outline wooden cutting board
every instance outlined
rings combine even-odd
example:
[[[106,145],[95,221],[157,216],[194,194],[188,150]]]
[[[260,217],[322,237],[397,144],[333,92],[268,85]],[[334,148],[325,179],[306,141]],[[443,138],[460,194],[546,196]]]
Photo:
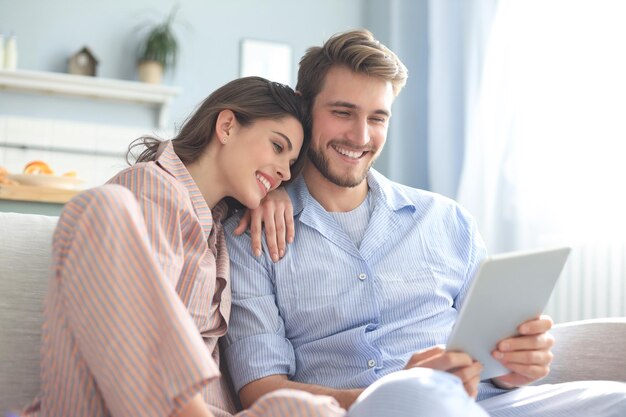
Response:
[[[0,185],[0,199],[19,201],[28,201],[50,203],[58,203],[63,204],[70,200],[74,196],[80,192],[76,190],[70,190],[58,188],[36,186],[18,185]]]

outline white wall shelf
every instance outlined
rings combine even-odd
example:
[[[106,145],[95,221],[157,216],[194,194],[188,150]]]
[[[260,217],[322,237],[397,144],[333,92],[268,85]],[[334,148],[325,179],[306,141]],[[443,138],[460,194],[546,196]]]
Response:
[[[157,107],[159,111],[158,120],[158,128],[166,128],[170,103],[172,99],[180,94],[180,89],[176,87],[148,84],[139,82],[109,79],[60,73],[25,70],[10,71],[6,70],[0,70],[0,89],[31,92],[45,94],[55,94],[116,101],[132,102],[144,105],[149,105]]]

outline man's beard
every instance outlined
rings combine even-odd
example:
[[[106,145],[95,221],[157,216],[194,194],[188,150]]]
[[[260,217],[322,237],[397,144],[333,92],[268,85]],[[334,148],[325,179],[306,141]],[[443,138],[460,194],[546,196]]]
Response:
[[[370,161],[369,165],[356,177],[340,176],[331,172],[329,161],[322,152],[318,152],[316,148],[310,147],[308,153],[308,158],[311,162],[322,175],[332,183],[341,187],[351,188],[360,185],[365,180],[374,160]]]

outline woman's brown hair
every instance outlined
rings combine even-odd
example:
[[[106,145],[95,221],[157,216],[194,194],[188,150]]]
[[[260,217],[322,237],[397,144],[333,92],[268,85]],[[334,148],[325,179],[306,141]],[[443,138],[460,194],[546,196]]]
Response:
[[[292,116],[302,123],[304,131],[304,139],[301,151],[296,161],[291,167],[291,179],[295,178],[302,170],[310,142],[310,118],[304,110],[301,98],[288,86],[259,77],[253,76],[236,79],[217,89],[204,100],[197,109],[184,123],[180,131],[172,141],[174,151],[184,164],[194,163],[202,154],[213,137],[217,118],[220,112],[227,109],[233,112],[241,126],[248,126],[260,119],[270,119],[277,120],[285,117]],[[136,158],[135,163],[155,160],[161,140],[150,136],[143,136],[130,143],[127,158],[128,163],[133,155],[132,151],[138,147],[146,147]]]

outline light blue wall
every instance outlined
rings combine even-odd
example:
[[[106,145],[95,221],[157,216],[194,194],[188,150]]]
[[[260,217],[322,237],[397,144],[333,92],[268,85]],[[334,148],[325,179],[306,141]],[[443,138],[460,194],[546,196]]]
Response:
[[[429,159],[432,163],[428,165],[429,189],[456,199],[463,164],[466,121],[466,78],[468,74],[465,65],[467,45],[469,44],[468,27],[468,10],[477,5],[477,1],[455,0],[439,0],[431,2],[429,13],[430,38],[429,69],[430,74],[429,84],[428,115]]]
[[[228,1],[182,0],[179,15],[181,23],[176,29],[182,48],[176,73],[166,78],[165,83],[182,88],[182,94],[172,104],[169,127],[179,126],[184,119],[205,96],[217,87],[239,75],[239,50],[241,38],[252,38],[289,43],[293,49],[293,77],[295,82],[298,60],[309,46],[320,44],[334,33],[358,27],[366,27],[398,54],[408,67],[410,76],[406,87],[394,105],[392,122],[386,147],[375,167],[394,180],[422,188],[429,188],[428,165],[428,0],[324,0],[306,1],[284,0],[232,0]],[[136,79],[135,54],[138,41],[136,26],[148,18],[162,18],[176,2],[171,0],[49,0],[0,0],[0,32],[14,31],[18,36],[20,69],[65,72],[67,58],[84,45],[88,45],[100,61],[97,74],[102,77],[131,80]],[[53,118],[154,128],[157,113],[140,106],[69,98],[0,91],[0,115],[6,114]]]
[[[365,9],[365,25],[373,31],[379,39],[395,52],[408,68],[409,76],[405,87],[395,101],[392,110],[393,114],[388,138],[384,151],[375,165],[377,169],[396,181],[415,187],[429,189],[428,111],[429,53],[429,0],[390,0],[386,1],[368,0]]]
[[[234,0],[228,1],[182,0],[179,15],[181,23],[175,29],[182,45],[178,67],[174,75],[166,78],[165,83],[181,87],[183,92],[173,103],[170,120],[179,124],[210,91],[239,75],[239,47],[242,37],[285,42],[293,47],[294,82],[298,59],[310,45],[319,44],[335,32],[363,26],[364,0],[317,0],[309,2],[286,0]],[[136,79],[135,54],[138,41],[137,25],[148,19],[162,19],[176,2],[171,0],[49,0],[0,0],[0,31],[6,33],[13,31],[18,35],[19,61],[18,66],[23,69],[60,72],[66,72],[67,58],[84,45],[88,45],[99,59],[98,76],[109,78],[131,80]],[[132,126],[154,126],[155,113],[139,106],[92,102],[74,98],[44,97],[31,94],[0,92],[0,114],[32,115],[92,122],[116,123]]]

